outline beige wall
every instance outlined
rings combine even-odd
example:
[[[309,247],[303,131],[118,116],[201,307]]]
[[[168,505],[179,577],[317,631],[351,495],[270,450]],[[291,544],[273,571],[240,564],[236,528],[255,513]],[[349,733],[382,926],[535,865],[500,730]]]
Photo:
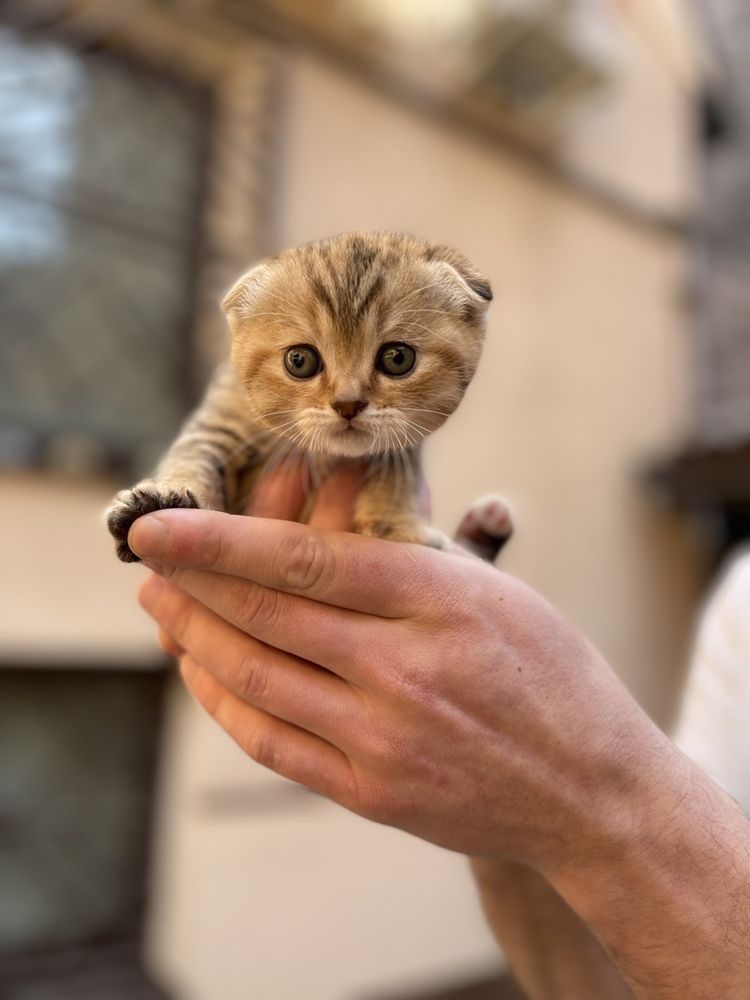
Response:
[[[677,523],[653,504],[637,483],[640,464],[675,441],[684,422],[685,381],[678,303],[682,264],[679,246],[613,220],[541,181],[490,148],[402,110],[314,59],[300,56],[290,62],[283,126],[283,156],[277,191],[280,244],[290,244],[348,229],[405,229],[456,245],[488,272],[496,293],[485,356],[461,410],[429,445],[428,460],[437,523],[449,530],[477,494],[499,490],[513,501],[519,531],[502,564],[540,589],[590,635],[649,707],[664,714],[698,580],[699,566]],[[175,695],[171,716],[150,947],[153,965],[188,1000],[288,1000],[353,1000],[397,982],[446,981],[496,961],[461,858],[351,817],[327,803],[302,797],[256,812],[253,801],[274,801],[282,782],[252,765],[186,698]],[[151,626],[133,610],[132,596],[139,570],[116,565],[97,516],[111,485],[72,488],[37,478],[5,477],[1,481],[5,611],[0,638],[17,648],[107,649],[149,656]],[[629,155],[642,187],[653,169],[654,190],[682,198],[685,125],[671,93],[663,107],[652,107],[651,127],[670,147],[634,152],[627,129],[610,138],[609,155],[626,174]],[[207,797],[218,790],[239,804],[223,816],[206,808]],[[659,133],[660,113],[669,125]]]

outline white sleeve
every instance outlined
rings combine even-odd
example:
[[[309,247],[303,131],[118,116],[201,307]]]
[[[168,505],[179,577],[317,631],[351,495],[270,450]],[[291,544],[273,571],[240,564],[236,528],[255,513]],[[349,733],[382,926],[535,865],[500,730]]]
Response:
[[[746,813],[750,815],[750,552],[746,552],[733,560],[706,607],[701,620],[679,720],[674,737],[675,742],[735,798]]]

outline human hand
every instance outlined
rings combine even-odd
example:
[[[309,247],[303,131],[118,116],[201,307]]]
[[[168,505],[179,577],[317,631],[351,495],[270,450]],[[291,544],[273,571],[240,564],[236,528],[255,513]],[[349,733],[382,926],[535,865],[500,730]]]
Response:
[[[744,1000],[750,975],[750,829],[735,805],[646,719],[593,648],[532,590],[479,562],[418,547],[344,534],[357,484],[352,472],[330,482],[311,527],[200,511],[171,510],[141,518],[132,529],[131,545],[159,573],[142,587],[141,602],[172,639],[187,687],[254,759],[369,818],[400,827],[428,840],[486,860],[479,874],[485,898],[507,857],[526,862],[543,873],[610,951],[636,997],[651,1000],[706,1000],[711,996]],[[264,507],[284,514],[280,493]]]
[[[513,579],[473,560],[329,531],[342,526],[356,491],[356,473],[332,479],[309,527],[198,511],[169,511],[142,518],[132,532],[132,545],[161,575],[144,584],[141,600],[176,645],[186,686],[251,756],[282,774],[315,788],[351,809],[465,853],[513,856],[541,866],[572,859],[585,848],[593,801],[612,815],[609,784],[598,781],[603,762],[610,777],[617,769],[610,759],[611,741],[626,719],[645,722],[592,648],[538,596]],[[167,531],[167,546],[155,549],[150,529],[160,525]]]

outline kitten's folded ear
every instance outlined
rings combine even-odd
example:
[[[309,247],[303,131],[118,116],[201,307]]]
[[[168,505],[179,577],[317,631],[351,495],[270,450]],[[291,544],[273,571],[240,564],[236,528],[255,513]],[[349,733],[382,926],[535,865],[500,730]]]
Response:
[[[447,246],[432,246],[425,255],[426,259],[434,262],[439,266],[447,281],[452,283],[456,290],[462,292],[466,300],[482,311],[486,309],[494,297],[488,280],[459,252]]]
[[[236,315],[240,317],[244,315],[249,315],[270,270],[270,263],[266,259],[241,276],[229,290],[221,301],[221,308],[228,315]]]

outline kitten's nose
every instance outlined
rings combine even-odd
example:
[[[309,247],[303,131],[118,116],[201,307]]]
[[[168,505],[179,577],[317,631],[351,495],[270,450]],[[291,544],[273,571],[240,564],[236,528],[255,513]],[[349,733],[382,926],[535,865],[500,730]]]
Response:
[[[331,403],[333,409],[347,420],[351,420],[366,408],[368,401],[358,400],[348,400],[346,401],[335,401]]]

